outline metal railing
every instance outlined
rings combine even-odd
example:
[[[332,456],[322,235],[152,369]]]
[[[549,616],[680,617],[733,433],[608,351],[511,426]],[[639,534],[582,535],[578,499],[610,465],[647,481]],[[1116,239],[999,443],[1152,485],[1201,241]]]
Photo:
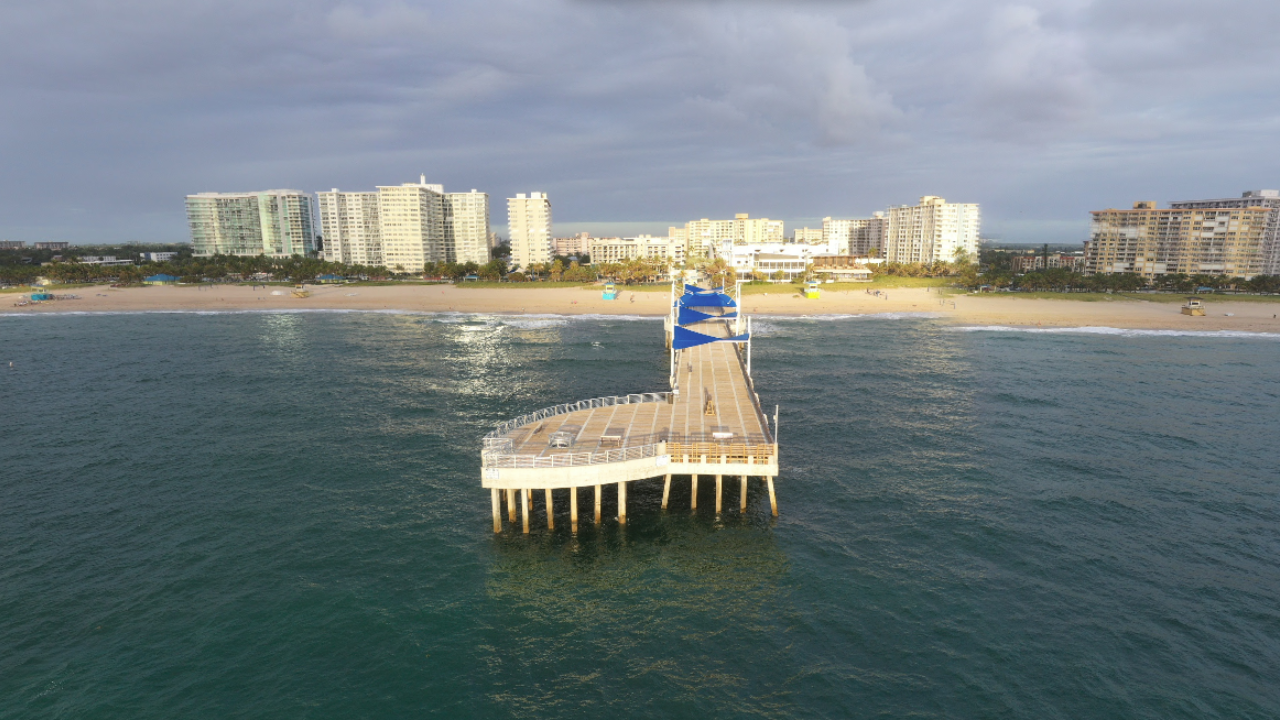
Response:
[[[614,463],[670,454],[672,462],[717,464],[732,463],[761,465],[774,462],[777,456],[777,447],[769,437],[760,434],[717,437],[712,433],[677,433],[665,432],[627,437],[627,446],[616,448],[599,448],[593,451],[549,453],[545,450],[536,454],[515,454],[510,438],[495,438],[493,443],[487,442],[482,455],[482,466],[486,468],[559,468]]]
[[[611,396],[579,401],[575,403],[566,403],[527,414],[499,424],[494,430],[484,436],[485,446],[487,451],[490,439],[499,440],[512,431],[529,424],[554,416],[583,410],[629,404],[652,402],[668,402],[673,393],[667,392],[631,394],[624,396]]]
[[[547,455],[517,455],[494,453],[485,453],[482,457],[482,465],[486,468],[559,468],[614,463],[655,457],[663,454],[663,443],[652,444],[587,452],[563,453]]]

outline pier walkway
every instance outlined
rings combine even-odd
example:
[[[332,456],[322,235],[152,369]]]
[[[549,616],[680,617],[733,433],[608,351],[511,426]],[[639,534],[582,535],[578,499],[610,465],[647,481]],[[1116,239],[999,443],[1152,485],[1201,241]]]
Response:
[[[698,306],[712,291],[673,296],[672,311],[664,324],[671,362],[670,391],[591,399],[549,408],[508,421],[484,437],[482,453],[482,486],[490,489],[495,532],[502,532],[502,502],[505,496],[508,522],[516,523],[518,496],[524,532],[529,532],[529,506],[533,490],[545,492],[548,527],[554,528],[554,490],[568,490],[571,523],[576,532],[580,489],[590,487],[594,492],[594,522],[601,523],[602,487],[616,484],[619,523],[626,523],[626,483],[656,477],[664,477],[662,508],[667,509],[672,475],[689,475],[692,488],[692,507],[696,509],[699,476],[715,477],[715,512],[722,512],[724,476],[739,477],[739,511],[746,511],[747,478],[759,476],[767,487],[774,516],[778,513],[773,481],[778,471],[778,447],[750,376],[750,334],[737,332],[747,325],[735,313],[737,302],[719,293],[718,300],[732,305]],[[680,307],[703,310],[681,315]]]

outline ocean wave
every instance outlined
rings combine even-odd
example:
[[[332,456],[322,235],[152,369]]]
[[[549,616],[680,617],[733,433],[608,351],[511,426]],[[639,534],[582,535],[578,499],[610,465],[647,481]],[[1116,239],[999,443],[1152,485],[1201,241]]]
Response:
[[[992,326],[958,326],[946,328],[951,331],[962,332],[1010,332],[1040,334],[1074,334],[1128,337],[1185,337],[1280,340],[1280,333],[1255,332],[1228,330],[1214,330],[1129,329],[1100,326],[1070,327],[1031,327],[994,325]]]

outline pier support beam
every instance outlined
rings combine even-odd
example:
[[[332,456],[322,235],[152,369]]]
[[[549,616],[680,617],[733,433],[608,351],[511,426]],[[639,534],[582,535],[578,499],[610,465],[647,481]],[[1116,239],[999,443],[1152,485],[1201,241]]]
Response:
[[[715,510],[718,515],[722,511],[722,475],[716,474],[716,491]]]
[[[552,490],[548,488],[545,491],[546,510],[548,529],[550,530],[554,530],[554,510]]]
[[[625,525],[626,523],[626,482],[620,482],[617,484],[618,488],[618,517],[619,523]]]
[[[698,475],[694,473],[691,477],[691,510],[697,510],[698,481]]]
[[[741,476],[740,489],[740,512],[745,514],[747,506],[748,476],[745,475]]]
[[[493,520],[493,528],[495,533],[501,533],[501,516],[499,490],[495,488],[491,490],[491,501]]]
[[[576,534],[578,529],[578,488],[570,488],[570,503],[571,529],[574,534]]]
[[[661,508],[664,512],[667,508],[671,484],[671,474],[666,474],[664,481],[664,485]]]
[[[773,477],[767,477],[766,480],[768,488],[770,502],[772,514],[775,517],[779,516],[774,488]]]
[[[598,484],[594,486],[594,522],[597,526],[601,523],[602,517],[602,486]]]
[[[521,490],[522,502],[522,511],[523,531],[524,535],[530,533],[529,518],[529,490]]]
[[[517,519],[517,512],[515,490],[507,489],[506,493],[509,521],[514,524]]]

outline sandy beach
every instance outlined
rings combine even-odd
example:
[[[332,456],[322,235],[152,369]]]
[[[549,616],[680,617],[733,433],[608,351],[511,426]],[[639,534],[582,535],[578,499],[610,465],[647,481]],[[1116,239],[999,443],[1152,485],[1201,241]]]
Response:
[[[285,288],[236,286],[191,287],[171,286],[116,288],[101,286],[74,290],[78,298],[14,308],[19,295],[0,295],[0,312],[30,314],[74,312],[349,310],[476,313],[483,314],[607,314],[657,316],[664,314],[669,297],[666,292],[630,292],[622,288],[618,301],[603,301],[599,288],[471,288],[448,285],[406,285],[402,286],[315,286],[309,298],[295,298]],[[1129,329],[1216,330],[1280,333],[1280,303],[1207,300],[1208,316],[1191,317],[1180,314],[1178,303],[1134,300],[1095,302],[1003,296],[948,295],[944,300],[935,292],[914,288],[887,289],[881,298],[858,290],[824,292],[820,300],[807,300],[781,287],[779,293],[746,295],[743,302],[746,313],[762,316],[781,316],[901,313],[930,314],[957,325],[1002,325],[1026,327],[1108,327]]]

